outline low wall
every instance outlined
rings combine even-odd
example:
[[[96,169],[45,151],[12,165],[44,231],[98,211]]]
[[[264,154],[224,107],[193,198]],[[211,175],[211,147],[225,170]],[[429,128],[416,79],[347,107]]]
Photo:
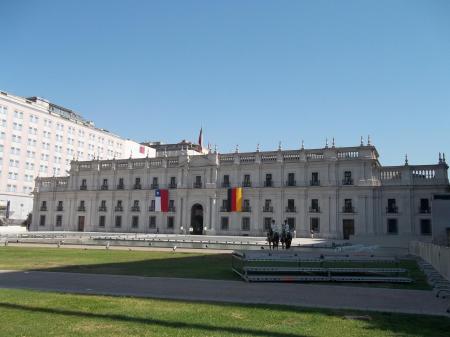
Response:
[[[429,243],[415,241],[411,241],[409,246],[409,250],[411,254],[421,257],[424,260],[429,263],[444,277],[448,280],[450,280],[450,247],[441,246]]]

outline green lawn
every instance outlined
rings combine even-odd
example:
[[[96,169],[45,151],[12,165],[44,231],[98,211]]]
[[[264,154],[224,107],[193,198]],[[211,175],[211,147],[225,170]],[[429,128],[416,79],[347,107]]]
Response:
[[[94,336],[219,336],[288,337],[331,336],[354,337],[373,336],[432,337],[447,336],[450,329],[450,318],[413,315],[370,313],[341,310],[300,309],[283,306],[258,306],[144,299],[116,297],[60,294],[45,292],[0,289],[0,336],[19,337],[35,337]]]
[[[240,279],[231,271],[231,254],[225,254],[185,253],[175,252],[139,251],[94,249],[42,248],[22,247],[0,247],[0,269],[7,270],[38,270],[125,275],[164,277],[195,278],[233,280]],[[409,269],[409,275],[416,281],[410,284],[368,284],[354,283],[358,286],[374,286],[409,289],[430,289],[426,281],[425,275],[419,270],[415,261],[409,260],[402,260],[398,267]],[[371,267],[392,267],[392,265],[384,265],[378,264]],[[349,266],[341,263],[333,265],[339,267]],[[328,264],[327,268],[333,266]]]
[[[8,247],[0,247],[0,269],[7,270],[42,270],[71,272],[145,276],[217,279],[238,279],[231,270],[231,254],[216,254],[144,251],[82,249],[52,248]]]

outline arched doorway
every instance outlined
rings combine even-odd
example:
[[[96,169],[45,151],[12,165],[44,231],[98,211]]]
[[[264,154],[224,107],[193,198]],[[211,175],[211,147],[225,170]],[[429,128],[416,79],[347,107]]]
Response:
[[[203,209],[202,205],[198,204],[194,204],[192,207],[191,212],[191,222],[192,232],[191,234],[197,235],[201,235],[203,232]]]

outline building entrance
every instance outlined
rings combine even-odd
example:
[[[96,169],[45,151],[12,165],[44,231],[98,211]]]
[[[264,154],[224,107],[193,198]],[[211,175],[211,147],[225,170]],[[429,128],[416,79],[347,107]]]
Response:
[[[79,232],[83,232],[84,231],[85,217],[86,216],[78,216],[78,230]]]
[[[198,204],[194,204],[192,207],[191,212],[191,223],[192,233],[190,234],[198,235],[202,235],[203,233],[203,209],[202,205]]]
[[[350,235],[354,235],[354,220],[352,219],[343,219],[343,238],[346,240],[350,239]]]

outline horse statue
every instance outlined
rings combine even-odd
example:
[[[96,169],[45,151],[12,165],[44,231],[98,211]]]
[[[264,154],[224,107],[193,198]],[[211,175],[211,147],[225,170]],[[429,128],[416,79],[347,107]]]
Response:
[[[270,227],[267,233],[267,240],[269,244],[269,248],[270,250],[273,249],[273,231],[271,227]]]
[[[286,235],[285,240],[286,249],[290,249],[292,241],[292,235],[290,231],[287,231]]]
[[[283,229],[280,237],[280,241],[282,246],[282,249],[285,249],[286,239],[286,231],[284,230]]]
[[[280,238],[278,232],[274,231],[276,232],[273,232],[272,239],[272,244],[274,250],[276,248],[278,251],[278,247]]]

